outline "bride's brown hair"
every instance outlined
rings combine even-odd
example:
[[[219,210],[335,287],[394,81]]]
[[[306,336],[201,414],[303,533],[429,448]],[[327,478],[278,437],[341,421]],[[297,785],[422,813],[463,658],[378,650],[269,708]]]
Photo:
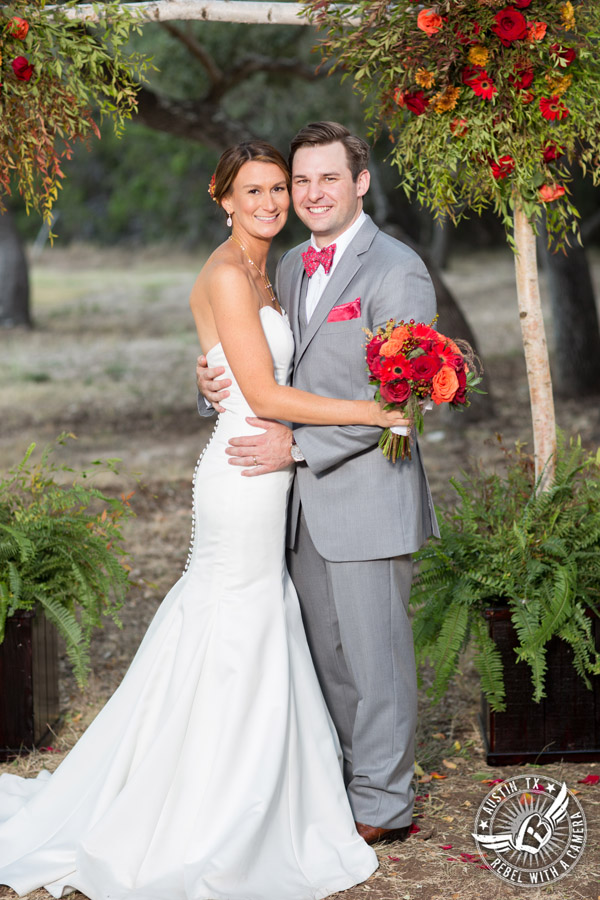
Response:
[[[212,191],[213,199],[220,205],[223,198],[228,194],[239,171],[246,162],[255,161],[275,164],[282,170],[289,191],[291,186],[290,172],[286,161],[278,150],[266,142],[259,140],[253,140],[241,143],[226,150],[219,159],[214,175],[214,187]]]

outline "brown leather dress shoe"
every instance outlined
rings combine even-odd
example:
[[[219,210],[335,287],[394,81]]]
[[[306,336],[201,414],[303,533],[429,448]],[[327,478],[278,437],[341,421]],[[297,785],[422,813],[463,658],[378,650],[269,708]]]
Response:
[[[410,831],[410,825],[405,826],[393,829],[387,829],[379,827],[367,825],[359,822],[355,822],[355,826],[357,831],[367,844],[399,842],[403,842],[408,838]]]

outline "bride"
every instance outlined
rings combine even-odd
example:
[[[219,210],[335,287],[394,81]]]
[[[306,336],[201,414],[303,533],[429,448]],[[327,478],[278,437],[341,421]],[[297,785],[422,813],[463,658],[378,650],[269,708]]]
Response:
[[[57,770],[29,780],[5,773],[0,779],[0,881],[23,895],[43,885],[55,897],[75,888],[93,900],[316,900],[365,880],[377,867],[376,855],[356,832],[341,773],[338,741],[316,680],[301,621],[298,600],[285,566],[284,549],[287,493],[292,475],[290,468],[258,478],[243,477],[224,454],[230,437],[250,432],[247,415],[314,424],[402,424],[406,421],[371,402],[335,400],[288,387],[294,348],[293,336],[264,270],[271,239],[283,228],[289,208],[289,173],[283,157],[269,145],[256,140],[227,150],[219,160],[211,192],[233,225],[231,235],[209,258],[192,289],[191,305],[200,341],[212,365],[224,366],[233,384],[214,432],[196,468],[194,490],[195,527],[186,571],[162,602],[121,685]]]

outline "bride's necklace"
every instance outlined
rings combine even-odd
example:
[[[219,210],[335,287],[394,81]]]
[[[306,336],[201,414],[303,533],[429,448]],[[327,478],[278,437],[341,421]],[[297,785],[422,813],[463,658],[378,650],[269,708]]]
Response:
[[[258,272],[262,280],[271,302],[275,306],[278,302],[273,291],[272,285],[266,273],[263,273],[257,264],[250,257],[246,249],[238,239],[234,235],[230,235],[228,239],[236,243],[241,249],[245,255],[247,260]]]

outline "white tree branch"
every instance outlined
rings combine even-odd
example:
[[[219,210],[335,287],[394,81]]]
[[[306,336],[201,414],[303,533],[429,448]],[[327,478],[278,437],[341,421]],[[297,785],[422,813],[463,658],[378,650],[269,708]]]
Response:
[[[155,2],[135,2],[126,4],[127,10],[138,10],[143,18],[150,21],[184,20],[189,19],[209,21],[255,24],[309,25],[308,17],[303,13],[303,4],[295,2],[257,2],[257,0],[155,0]],[[101,5],[82,4],[62,11],[70,18],[94,22],[101,18]],[[47,10],[52,10],[53,6],[47,6]]]

